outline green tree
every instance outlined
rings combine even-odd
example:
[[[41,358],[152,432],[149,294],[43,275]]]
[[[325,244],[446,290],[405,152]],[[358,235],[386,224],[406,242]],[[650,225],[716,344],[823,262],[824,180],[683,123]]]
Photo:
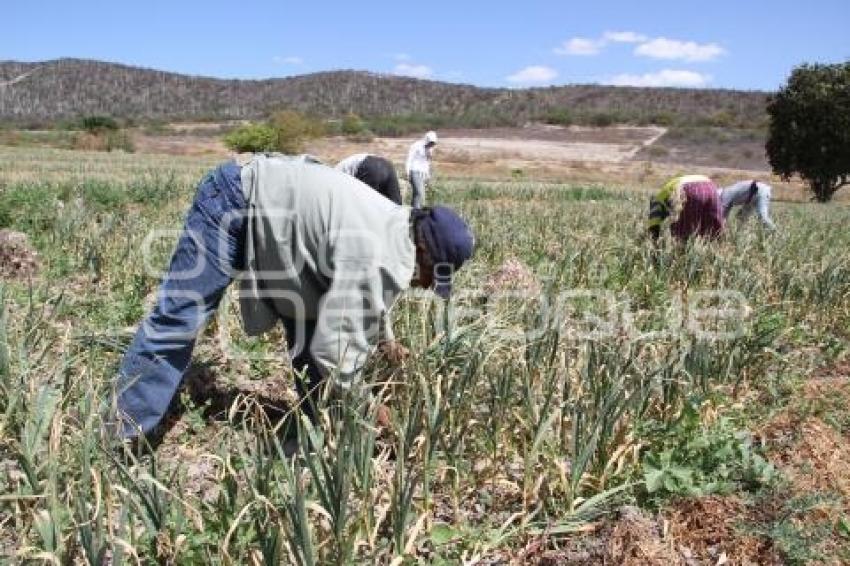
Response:
[[[613,125],[617,123],[618,119],[617,115],[611,113],[605,112],[597,112],[590,116],[589,121],[590,125],[597,127],[608,127]]]
[[[80,120],[80,124],[83,130],[95,134],[102,133],[108,131],[115,131],[119,129],[119,124],[114,118],[107,116],[94,115],[84,117]]]
[[[349,113],[343,118],[341,128],[343,134],[348,136],[361,134],[366,128],[362,119],[357,114]]]
[[[552,108],[545,112],[541,117],[542,121],[547,124],[565,126],[573,125],[573,117],[571,113],[567,108],[560,107],[558,108]]]
[[[302,152],[306,141],[324,135],[324,125],[320,121],[295,111],[287,110],[275,113],[272,118],[271,125],[275,133],[275,146],[278,151],[288,154],[294,154]]]
[[[275,130],[269,124],[262,123],[258,124],[249,124],[241,126],[230,132],[224,136],[224,142],[229,148],[239,152],[261,152],[272,151],[276,149],[277,136]]]
[[[767,108],[770,119],[769,132],[766,150],[773,171],[786,179],[797,173],[808,183],[815,199],[821,202],[829,202],[837,190],[850,182],[850,61],[840,64],[827,65],[817,64],[800,66],[794,69],[786,85],[770,99]]]

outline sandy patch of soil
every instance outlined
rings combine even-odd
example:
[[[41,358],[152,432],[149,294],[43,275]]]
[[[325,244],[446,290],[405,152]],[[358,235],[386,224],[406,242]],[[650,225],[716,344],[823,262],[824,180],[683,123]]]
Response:
[[[435,178],[471,178],[496,181],[515,180],[564,182],[575,184],[604,184],[645,192],[655,191],[672,176],[696,171],[711,176],[720,185],[732,184],[743,179],[758,178],[774,185],[774,200],[799,201],[809,200],[802,186],[798,182],[787,183],[762,168],[740,168],[703,164],[684,165],[676,162],[661,162],[640,157],[665,133],[662,128],[564,128],[547,126],[534,128],[505,128],[482,130],[440,130],[441,141],[434,155]],[[402,173],[409,145],[416,140],[416,136],[397,138],[376,138],[370,142],[356,142],[340,137],[315,140],[308,145],[307,151],[333,165],[350,154],[367,152],[384,156],[392,160]]]
[[[749,178],[758,178],[774,184],[774,199],[779,200],[801,201],[809,199],[799,183],[785,183],[769,173],[762,159],[727,159],[723,156],[761,155],[749,146],[744,150],[726,151],[740,146],[735,142],[721,147],[709,141],[697,143],[689,139],[675,143],[688,145],[682,151],[670,145],[667,129],[657,127],[564,127],[533,124],[525,127],[484,129],[446,129],[439,132],[441,141],[435,153],[434,169],[436,178],[472,178],[497,181],[516,180],[565,182],[574,184],[591,183],[614,185],[630,190],[653,191],[673,175],[695,172],[711,175],[721,186]],[[135,134],[137,152],[180,156],[209,156],[223,160],[235,157],[217,137],[191,134],[201,125],[190,124],[185,127],[169,126],[176,134],[156,135]],[[419,136],[406,136],[397,138],[379,137],[367,142],[354,141],[344,137],[332,137],[312,140],[304,150],[331,165],[352,154],[366,152],[384,156],[392,160],[402,174],[409,146]],[[662,157],[652,154],[653,150],[663,153]]]
[[[634,147],[625,144],[578,142],[557,142],[534,140],[518,140],[483,138],[449,138],[442,144],[441,151],[452,155],[458,152],[469,152],[477,158],[485,160],[505,159],[534,160],[548,160],[621,162],[631,157]]]
[[[440,132],[440,142],[435,152],[435,161],[460,162],[481,162],[508,161],[516,162],[539,161],[567,162],[572,161],[603,162],[623,162],[629,160],[642,148],[652,143],[667,131],[662,128],[650,127],[642,128],[628,127],[594,128],[564,127],[535,125],[521,128],[499,128],[483,130],[445,130]],[[329,157],[333,161],[344,158],[350,145],[357,145],[360,151],[367,151],[381,154],[403,164],[409,145],[419,138],[413,136],[397,138],[377,138],[371,142],[355,144],[343,138],[320,140],[312,144],[318,150],[317,155]]]
[[[641,127],[628,126],[596,127],[568,126],[568,127],[540,124],[529,124],[523,127],[506,128],[472,129],[451,129],[441,130],[442,136],[448,138],[485,138],[523,140],[531,140],[568,143],[602,143],[627,144],[631,145],[642,144],[649,140],[657,139],[667,132],[666,128],[653,126]]]
[[[718,166],[735,169],[770,170],[765,151],[766,134],[755,130],[709,127],[696,127],[692,128],[674,128],[635,155],[635,159],[669,163],[688,164],[694,166]]]

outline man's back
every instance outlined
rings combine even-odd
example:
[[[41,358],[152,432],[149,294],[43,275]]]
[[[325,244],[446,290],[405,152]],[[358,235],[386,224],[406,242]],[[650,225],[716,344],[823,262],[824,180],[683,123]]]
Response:
[[[765,198],[770,199],[771,193],[771,187],[765,183],[760,182],[756,182],[756,192],[752,191],[752,187],[753,181],[742,181],[723,188],[721,192],[721,196],[724,206],[733,206],[747,204],[755,201],[760,198]]]
[[[246,254],[247,273],[242,286],[252,300],[248,306],[248,317],[262,294],[278,294],[272,300],[279,315],[317,319],[321,299],[339,277],[384,277],[389,287],[399,290],[407,287],[413,270],[414,254],[409,227],[410,209],[389,201],[355,178],[325,166],[283,157],[276,158],[258,157],[243,168],[242,181],[248,207]],[[266,321],[258,320],[261,327]]]
[[[723,207],[724,216],[728,217],[734,206],[742,206],[742,218],[747,218],[755,210],[764,225],[773,230],[775,225],[770,217],[769,208],[772,195],[772,187],[766,183],[754,181],[742,181],[724,188],[719,192]]]
[[[356,177],[358,169],[366,158],[370,156],[368,153],[360,153],[349,156],[338,163],[335,168],[349,175]]]

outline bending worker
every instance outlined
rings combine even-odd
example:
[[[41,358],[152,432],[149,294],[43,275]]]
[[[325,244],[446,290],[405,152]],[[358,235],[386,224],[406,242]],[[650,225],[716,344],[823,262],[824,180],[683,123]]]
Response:
[[[342,389],[356,387],[365,360],[382,340],[390,349],[399,347],[393,340],[388,311],[401,292],[410,286],[430,288],[444,298],[450,293],[452,273],[472,256],[474,241],[469,227],[454,211],[440,206],[416,211],[390,202],[356,179],[328,167],[289,156],[257,156],[243,168],[234,163],[223,164],[205,178],[199,186],[153,310],[141,324],[121,364],[116,396],[122,437],[129,438],[151,431],[162,419],[188,367],[196,338],[206,320],[215,312],[229,283],[240,274],[240,306],[243,325],[248,335],[260,335],[281,322],[285,330],[294,370],[306,376],[306,383],[295,379],[302,400],[318,391],[326,382]]]
[[[397,204],[402,205],[402,200],[398,178],[394,166],[389,160],[379,156],[362,153],[349,156],[337,164],[336,169],[358,179],[371,187],[381,195]]]
[[[713,238],[720,234],[724,226],[724,219],[716,185],[707,177],[700,175],[687,175],[673,178],[665,184],[659,193],[651,199],[648,223],[648,229],[654,240],[659,238],[662,226],[669,218],[671,234],[681,241],[685,241],[694,235]]]
[[[724,218],[728,220],[729,215],[735,206],[742,206],[739,217],[742,221],[748,219],[755,210],[758,214],[763,225],[770,229],[775,229],[775,225],[769,216],[769,206],[773,187],[765,183],[754,180],[746,180],[721,189],[720,198],[722,203]]]
[[[412,192],[412,207],[415,209],[421,208],[424,197],[426,186],[430,183],[431,173],[432,152],[437,143],[437,134],[432,131],[428,131],[424,137],[413,143],[410,147],[406,163],[406,171]]]

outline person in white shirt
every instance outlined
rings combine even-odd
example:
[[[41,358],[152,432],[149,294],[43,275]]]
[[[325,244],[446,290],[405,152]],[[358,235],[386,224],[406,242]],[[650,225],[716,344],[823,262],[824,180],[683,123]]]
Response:
[[[406,162],[406,170],[412,191],[412,207],[415,209],[421,209],[426,186],[430,183],[431,173],[432,150],[437,143],[437,134],[433,131],[428,131],[425,136],[411,145]]]
[[[769,216],[769,204],[771,199],[772,189],[770,185],[753,180],[746,180],[721,189],[720,194],[723,210],[724,218],[728,218],[734,206],[742,206],[739,216],[743,221],[751,216],[753,212],[757,212],[764,226],[770,229],[777,228]]]

